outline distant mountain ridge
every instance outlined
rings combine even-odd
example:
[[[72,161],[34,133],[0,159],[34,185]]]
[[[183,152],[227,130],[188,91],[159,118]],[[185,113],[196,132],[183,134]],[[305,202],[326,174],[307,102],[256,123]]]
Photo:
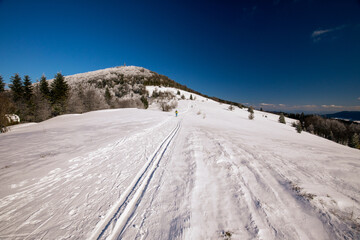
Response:
[[[348,120],[353,121],[360,121],[360,111],[341,111],[343,112],[339,112],[332,114],[326,114],[322,116],[324,116],[328,118],[332,118]]]

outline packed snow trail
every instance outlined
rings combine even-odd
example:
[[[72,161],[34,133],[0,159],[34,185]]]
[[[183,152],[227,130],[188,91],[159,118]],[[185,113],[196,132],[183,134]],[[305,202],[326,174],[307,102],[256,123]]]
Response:
[[[173,112],[165,113],[154,110],[142,110],[130,109],[99,111],[80,115],[63,116],[38,124],[21,128],[0,136],[0,239],[264,239],[360,239],[360,155],[358,151],[306,133],[298,134],[290,125],[292,120],[287,118],[287,125],[277,123],[278,116],[255,111],[255,120],[249,120],[247,110],[237,108],[233,111],[228,111],[228,106],[197,96],[195,101],[184,100],[179,102],[179,117],[175,117]]]
[[[123,229],[131,217],[131,215],[139,203],[140,199],[148,185],[159,164],[161,159],[168,147],[180,128],[180,122],[177,125],[158,147],[135,177],[131,184],[127,188],[122,194],[119,200],[111,209],[103,220],[99,222],[92,235],[90,239],[100,239],[106,231],[112,222],[117,218],[114,229],[111,232],[109,239],[116,239]]]
[[[213,133],[207,129],[197,128],[197,130],[186,124],[179,136],[182,140],[174,147],[173,154],[167,158],[168,162],[163,172],[157,175],[156,180],[159,186],[148,192],[143,201],[147,205],[139,206],[137,215],[131,223],[134,227],[127,229],[123,236],[124,240],[136,236],[140,239],[218,239],[225,232],[231,232],[233,239],[329,239],[322,225],[321,221],[302,204],[297,202],[292,193],[288,191],[269,172],[265,177],[258,172],[260,168],[252,168],[250,163],[257,160],[236,145],[232,145],[220,138],[221,132]],[[236,161],[233,156],[240,156],[240,162]],[[270,214],[266,211],[272,211],[275,215]],[[312,232],[308,230],[318,228]]]

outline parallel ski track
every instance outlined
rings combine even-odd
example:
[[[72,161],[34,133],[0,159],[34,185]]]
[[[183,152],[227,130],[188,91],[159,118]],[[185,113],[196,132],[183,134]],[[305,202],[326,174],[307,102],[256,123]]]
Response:
[[[121,235],[127,224],[128,223],[141,200],[160,162],[168,147],[176,135],[179,130],[181,126],[181,120],[164,140],[163,140],[159,146],[149,158],[142,168],[137,174],[132,182],[125,190],[121,195],[118,201],[113,206],[109,211],[104,219],[98,223],[93,232],[90,239],[96,239],[98,240],[104,237],[104,233],[109,230],[110,225],[115,224],[114,228],[106,239],[117,239],[119,235]]]

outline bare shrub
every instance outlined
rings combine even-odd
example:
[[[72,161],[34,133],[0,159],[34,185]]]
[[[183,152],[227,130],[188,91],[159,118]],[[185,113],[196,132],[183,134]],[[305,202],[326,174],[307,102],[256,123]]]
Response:
[[[167,101],[162,101],[160,102],[160,106],[162,111],[168,112],[173,109],[177,107],[178,104],[176,100],[171,100],[173,101],[165,102]]]
[[[156,97],[157,95],[157,100],[160,106],[160,109],[167,112],[177,107],[178,103],[176,99],[176,97],[173,92],[168,91],[162,92],[160,91],[155,94]],[[154,92],[153,95],[154,97]]]
[[[114,104],[115,108],[143,108],[143,104],[140,99],[117,99]]]

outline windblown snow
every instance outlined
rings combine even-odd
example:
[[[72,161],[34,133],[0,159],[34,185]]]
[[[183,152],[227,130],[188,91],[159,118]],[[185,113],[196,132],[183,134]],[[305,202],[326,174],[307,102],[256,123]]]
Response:
[[[135,109],[120,109],[96,111],[78,115],[64,115],[36,124],[19,125],[0,137],[0,239],[360,239],[360,152],[305,132],[298,134],[291,125],[292,120],[288,118],[286,126],[277,122],[279,116],[255,111],[255,120],[249,120],[247,109],[228,110],[228,106],[193,94],[197,100],[180,100],[178,105],[179,117],[172,112],[167,113],[151,108],[147,110]],[[189,93],[180,90],[188,99]]]

